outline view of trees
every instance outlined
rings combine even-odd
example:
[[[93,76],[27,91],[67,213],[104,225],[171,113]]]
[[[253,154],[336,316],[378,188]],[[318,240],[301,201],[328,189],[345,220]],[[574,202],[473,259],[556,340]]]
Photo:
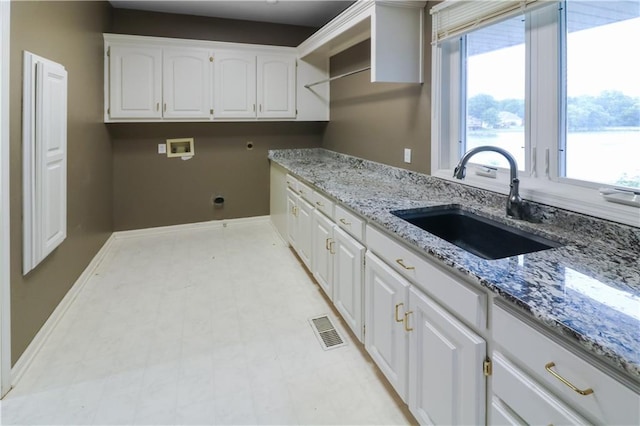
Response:
[[[640,98],[628,96],[619,91],[604,91],[598,96],[590,96],[586,95],[575,97],[567,97],[567,116],[569,131],[595,130],[610,127],[640,127]],[[499,127],[500,123],[499,113],[504,111],[512,113],[523,119],[524,115],[524,100],[518,99],[495,100],[491,95],[481,94],[469,98],[467,106],[468,115],[482,121],[484,127]]]

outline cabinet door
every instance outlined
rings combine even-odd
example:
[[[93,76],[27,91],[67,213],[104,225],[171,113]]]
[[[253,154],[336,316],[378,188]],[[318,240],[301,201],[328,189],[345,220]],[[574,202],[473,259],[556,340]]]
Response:
[[[408,291],[410,284],[403,278],[371,253],[367,251],[365,270],[365,348],[402,399],[406,402],[407,388],[408,346],[408,334],[405,330],[403,320],[405,312],[408,306]]]
[[[483,370],[483,362],[486,356],[486,342],[480,337],[419,290],[411,288],[409,292],[409,327],[413,329],[409,334],[410,338],[409,361],[409,408],[420,424],[485,424],[486,390],[486,382]]]
[[[296,203],[297,196],[291,189],[287,189],[287,232],[287,237],[288,241],[293,248],[296,249],[298,244],[297,240],[298,232],[298,223],[297,219],[298,213],[297,201]]]
[[[110,99],[109,114],[110,118],[161,118],[162,114],[160,106],[162,97],[162,52],[160,48],[122,46],[111,46],[109,67],[110,73]]]
[[[297,251],[300,257],[310,271],[312,270],[312,224],[313,206],[299,196],[297,200],[298,209],[297,213],[298,227],[298,244]]]
[[[214,65],[215,82],[214,91],[214,118],[256,118],[256,59],[255,55],[225,52],[214,54]]]
[[[362,341],[362,329],[363,323],[362,314],[363,270],[365,247],[336,226],[334,230],[334,237],[335,243],[333,264],[334,262],[334,281],[333,301],[336,308],[340,313],[345,321],[360,341]]]
[[[263,118],[295,118],[295,112],[296,108],[295,101],[295,91],[296,75],[295,58],[284,56],[257,56],[257,86],[258,108],[258,117]]]
[[[333,236],[334,223],[316,209],[313,215],[313,247],[312,251],[313,255],[313,274],[315,279],[328,297],[333,301],[333,256],[330,251],[335,250]]]
[[[179,118],[206,119],[210,118],[211,102],[212,72],[210,59],[212,55],[208,49],[164,49],[163,54],[163,118]]]
[[[493,389],[495,393],[494,399],[498,398],[528,424],[589,424],[589,422],[541,386],[527,374],[522,371],[506,359],[501,353],[494,351],[493,356],[494,369],[493,374]]]

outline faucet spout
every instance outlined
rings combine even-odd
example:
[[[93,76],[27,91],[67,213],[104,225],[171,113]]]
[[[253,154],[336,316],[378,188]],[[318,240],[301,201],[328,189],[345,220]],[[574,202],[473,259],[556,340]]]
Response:
[[[466,165],[471,157],[480,152],[484,152],[489,151],[498,153],[504,156],[508,161],[510,169],[510,190],[507,201],[506,210],[506,214],[511,217],[518,219],[524,219],[524,203],[519,194],[519,180],[517,175],[518,169],[516,161],[512,155],[507,151],[501,148],[492,146],[481,146],[470,150],[465,153],[454,170],[454,177],[458,179],[464,179],[466,174]]]

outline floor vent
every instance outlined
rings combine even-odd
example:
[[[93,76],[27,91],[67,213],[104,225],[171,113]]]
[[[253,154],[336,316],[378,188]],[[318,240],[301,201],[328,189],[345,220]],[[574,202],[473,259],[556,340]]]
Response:
[[[324,315],[323,316],[312,318],[309,321],[324,350],[333,349],[339,347],[345,346],[346,344],[344,340],[332,323],[328,316]]]

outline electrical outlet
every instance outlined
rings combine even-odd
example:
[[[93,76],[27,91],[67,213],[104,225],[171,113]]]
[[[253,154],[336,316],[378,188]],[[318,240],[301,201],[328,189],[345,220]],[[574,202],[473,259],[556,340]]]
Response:
[[[411,152],[412,150],[408,148],[405,148],[404,151],[404,162],[407,163],[411,163]]]
[[[158,144],[158,154],[166,154],[166,144],[162,143],[160,144]]]

